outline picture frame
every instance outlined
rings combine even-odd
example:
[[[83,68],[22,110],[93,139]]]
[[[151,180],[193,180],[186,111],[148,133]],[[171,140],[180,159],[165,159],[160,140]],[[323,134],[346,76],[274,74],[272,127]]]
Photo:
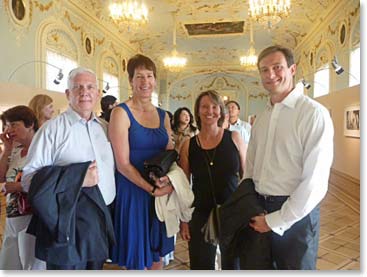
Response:
[[[353,137],[360,138],[360,106],[359,104],[357,105],[349,106],[345,108],[344,113],[344,136],[349,137]]]
[[[32,2],[29,0],[5,0],[4,3],[5,9],[10,17],[12,22],[17,29],[21,29],[25,27],[29,27],[29,26],[31,22],[32,12],[31,14],[32,8]]]
[[[94,41],[92,35],[85,33],[83,35],[83,44],[84,50],[87,56],[93,56],[94,52],[94,46],[95,48]]]
[[[11,0],[11,10],[14,15],[14,16],[18,21],[22,21],[25,18],[26,14],[26,8],[25,4],[23,0]]]
[[[125,72],[126,70],[126,60],[124,57],[122,60],[122,71]]]

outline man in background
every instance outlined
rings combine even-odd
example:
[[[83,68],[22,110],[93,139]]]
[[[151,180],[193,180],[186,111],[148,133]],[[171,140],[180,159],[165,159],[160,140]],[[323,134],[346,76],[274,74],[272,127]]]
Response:
[[[226,103],[226,106],[228,110],[229,118],[229,130],[232,131],[237,131],[242,135],[240,136],[244,139],[246,146],[249,142],[251,131],[251,126],[248,122],[243,121],[239,118],[240,110],[240,106],[238,102],[231,100]]]

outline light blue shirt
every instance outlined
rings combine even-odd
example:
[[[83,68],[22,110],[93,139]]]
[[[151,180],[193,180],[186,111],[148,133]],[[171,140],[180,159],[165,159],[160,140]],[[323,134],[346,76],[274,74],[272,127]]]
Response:
[[[28,191],[33,176],[38,169],[50,165],[63,166],[75,163],[90,161],[96,160],[99,178],[98,186],[107,205],[112,202],[116,194],[114,174],[114,159],[111,145],[107,137],[107,124],[99,119],[93,114],[91,120],[87,121],[79,116],[70,106],[66,111],[57,117],[45,123],[36,133],[33,139],[27,155],[26,165],[23,169],[22,184],[24,190]]]
[[[237,121],[233,124],[229,124],[229,130],[232,131],[238,131],[245,142],[247,144],[249,143],[251,132],[251,125],[248,123],[239,119],[237,119]]]

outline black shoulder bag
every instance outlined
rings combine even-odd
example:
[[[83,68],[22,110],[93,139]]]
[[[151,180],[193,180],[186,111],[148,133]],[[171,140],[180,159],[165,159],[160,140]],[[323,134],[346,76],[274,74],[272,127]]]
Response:
[[[204,240],[208,243],[215,245],[215,246],[219,244],[220,230],[220,205],[218,204],[217,203],[215,195],[215,190],[212,177],[210,165],[209,167],[209,159],[205,154],[203,151],[205,151],[201,146],[201,144],[199,139],[197,136],[197,140],[200,146],[200,147],[205,159],[208,172],[209,179],[209,183],[211,188],[211,192],[215,206],[211,211],[209,215],[208,219],[204,226],[201,228],[201,232],[202,232],[204,236]]]

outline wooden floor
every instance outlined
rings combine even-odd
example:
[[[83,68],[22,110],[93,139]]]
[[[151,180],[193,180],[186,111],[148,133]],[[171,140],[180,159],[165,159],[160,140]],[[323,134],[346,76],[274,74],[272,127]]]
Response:
[[[360,270],[360,217],[359,206],[351,206],[345,203],[336,195],[329,192],[321,205],[321,221],[320,240],[317,267],[320,270]],[[170,270],[189,270],[189,260],[187,243],[178,237],[174,255],[174,259],[163,269]],[[2,237],[5,218],[5,198],[0,195],[1,207],[0,234],[0,240],[2,243]],[[106,264],[104,268],[107,270],[115,270],[122,269],[117,266],[112,264]]]

